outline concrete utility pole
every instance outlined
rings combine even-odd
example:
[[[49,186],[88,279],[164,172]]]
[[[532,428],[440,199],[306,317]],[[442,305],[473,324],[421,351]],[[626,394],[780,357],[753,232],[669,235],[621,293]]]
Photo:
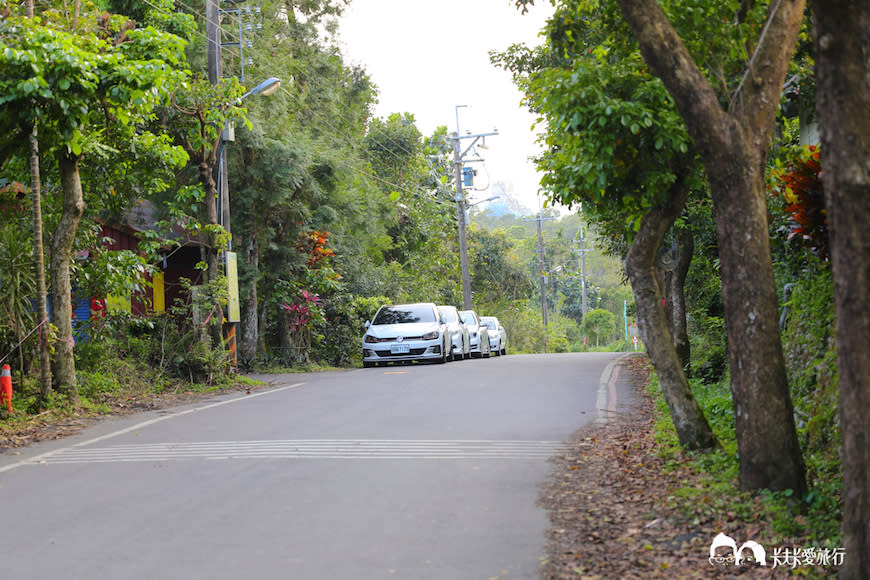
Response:
[[[556,219],[552,217],[544,218],[540,212],[536,219],[523,221],[536,221],[537,237],[538,263],[539,287],[539,291],[541,299],[541,306],[542,320],[545,327],[548,326],[548,309],[547,304],[546,281],[545,277],[547,273],[544,261],[544,255],[542,229],[542,222]]]
[[[221,45],[219,15],[219,0],[206,0],[206,10],[208,70],[208,76],[210,84],[216,85],[221,75]]]
[[[453,142],[454,158],[455,198],[457,206],[457,219],[459,231],[459,242],[460,260],[463,294],[463,310],[472,310],[472,298],[470,284],[470,270],[467,249],[466,226],[466,205],[462,188],[463,158],[476,143],[487,136],[499,135],[497,131],[461,136],[459,126],[459,109],[466,105],[456,105],[456,134],[450,138]],[[461,139],[473,139],[470,145],[463,152]]]
[[[544,263],[542,229],[542,220],[539,213],[539,217],[536,221],[538,253],[539,273],[539,281],[541,301],[542,320],[545,327],[548,326],[548,313],[546,287],[546,282],[544,274],[545,267]]]
[[[456,213],[459,232],[459,245],[461,272],[461,276],[463,295],[463,309],[466,310],[472,309],[472,305],[470,283],[470,270],[467,250],[466,227],[465,214],[466,216],[465,204],[462,186],[462,172],[461,143],[457,131],[457,136],[454,140],[454,164]]]
[[[572,251],[581,253],[581,279],[582,301],[582,313],[584,317],[588,311],[587,305],[586,274],[585,275],[586,267],[586,253],[592,249],[586,249],[585,245],[586,239],[583,228],[581,227],[579,232],[580,236],[578,240],[575,240],[575,243],[579,242],[581,248]]]

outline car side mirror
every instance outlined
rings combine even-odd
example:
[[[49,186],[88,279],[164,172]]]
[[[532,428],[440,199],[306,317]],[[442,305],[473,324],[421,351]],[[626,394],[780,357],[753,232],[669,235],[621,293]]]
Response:
[[[504,330],[504,327],[501,325],[499,325],[498,328],[498,330]]]
[[[367,329],[369,328],[371,324],[370,321],[366,321],[365,324],[365,328]]]

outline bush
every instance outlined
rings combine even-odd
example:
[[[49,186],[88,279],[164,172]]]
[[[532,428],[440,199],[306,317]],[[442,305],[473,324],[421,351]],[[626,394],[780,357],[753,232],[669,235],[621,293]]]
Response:
[[[838,375],[836,363],[835,321],[833,306],[833,285],[829,263],[818,263],[817,268],[805,270],[803,278],[794,283],[790,298],[785,304],[785,324],[783,343],[787,370],[797,422],[798,432],[804,451],[810,484],[831,487],[832,478],[840,477],[840,460],[839,451],[841,442],[838,418]]]

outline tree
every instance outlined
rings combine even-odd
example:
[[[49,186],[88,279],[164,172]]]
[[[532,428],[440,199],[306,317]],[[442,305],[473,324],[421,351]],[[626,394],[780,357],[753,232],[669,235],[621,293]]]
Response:
[[[765,6],[746,3],[737,13],[735,27],[745,34],[756,32],[746,47],[751,51],[744,72],[723,109],[723,94],[715,92],[660,4],[653,0],[617,1],[640,46],[644,59],[668,90],[682,116],[705,167],[711,189],[718,234],[726,322],[728,326],[729,352],[740,465],[740,486],[749,489],[791,489],[802,495],[806,489],[804,466],[797,439],[778,326],[778,312],[767,228],[764,175],[770,140],[780,102],[781,90],[803,20],[804,0],[785,0],[768,3],[762,26],[746,26]]]
[[[663,284],[659,251],[666,234],[680,215],[691,190],[702,190],[693,151],[683,123],[660,82],[647,73],[635,46],[625,40],[625,26],[618,20],[613,3],[592,6],[583,2],[566,2],[548,24],[549,44],[539,55],[508,55],[519,81],[528,96],[530,107],[546,120],[545,149],[537,164],[545,172],[542,181],[554,199],[568,205],[583,203],[584,213],[598,223],[598,230],[617,240],[613,245],[627,249],[624,268],[633,288],[641,333],[661,381],[663,392],[681,444],[689,449],[706,449],[716,445],[715,437],[688,384],[683,362],[675,349],[675,324],[669,324],[662,302],[671,299]],[[528,79],[516,73],[529,70]],[[682,296],[682,287],[670,293]]]
[[[529,299],[534,291],[534,283],[526,269],[520,264],[518,255],[510,242],[502,232],[491,232],[482,228],[472,228],[469,238],[471,269],[474,274],[471,284],[476,303],[481,307],[487,305],[485,310],[500,311],[507,302]]]
[[[252,56],[255,65],[244,68],[247,79],[274,75],[284,81],[279,92],[265,99],[244,100],[251,125],[236,130],[237,142],[227,147],[229,186],[233,219],[233,245],[240,253],[240,292],[242,297],[240,355],[246,365],[272,345],[289,342],[283,303],[293,300],[300,288],[317,292],[306,284],[314,283],[303,255],[295,249],[308,231],[328,232],[330,244],[338,254],[334,265],[342,276],[342,287],[352,285],[359,276],[372,276],[368,258],[379,253],[371,248],[371,238],[382,239],[384,225],[380,218],[391,205],[371,183],[362,145],[375,89],[362,68],[346,66],[335,47],[333,19],[346,7],[343,0],[317,0],[298,3],[264,2],[262,30],[244,34],[254,45],[245,49],[245,57]],[[231,64],[238,55],[231,49],[225,51]],[[331,297],[322,296],[324,308],[332,304]],[[228,66],[223,71],[228,75],[237,72]],[[335,287],[331,292],[346,292]]]
[[[870,82],[870,65],[866,57],[870,44],[867,33],[870,10],[867,4],[836,0],[832,2],[815,2],[816,110],[821,135],[823,177],[830,235],[830,246],[834,278],[840,399],[839,408],[842,437],[843,497],[843,534],[846,557],[839,576],[848,580],[866,577],[870,564],[870,415],[870,359],[866,356],[870,345],[870,300],[867,289],[870,284],[870,243],[866,229],[870,214],[870,180],[866,162],[870,155]]]
[[[594,337],[596,349],[598,350],[601,339],[608,340],[615,331],[616,316],[611,312],[603,309],[594,309],[586,314],[583,321],[582,328],[583,332],[592,337]]]
[[[9,149],[19,142],[30,143],[26,138],[39,126],[39,139],[46,142],[57,163],[63,197],[61,217],[51,241],[52,319],[58,330],[58,345],[53,370],[54,383],[67,392],[73,405],[79,405],[73,348],[70,264],[77,230],[85,209],[80,168],[83,158],[111,145],[114,139],[137,133],[141,125],[153,118],[153,110],[167,95],[167,88],[177,81],[176,67],[182,60],[184,42],[179,38],[152,29],[136,30],[131,22],[95,12],[82,15],[75,12],[69,20],[63,13],[50,13],[44,22],[10,15],[3,18],[0,27],[4,49],[0,54],[0,64],[5,72],[0,82],[0,103],[5,109],[2,149]]]

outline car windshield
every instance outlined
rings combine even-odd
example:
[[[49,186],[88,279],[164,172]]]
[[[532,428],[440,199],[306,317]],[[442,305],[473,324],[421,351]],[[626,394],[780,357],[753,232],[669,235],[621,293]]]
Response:
[[[486,325],[488,329],[492,329],[493,330],[497,329],[497,325],[496,325],[495,321],[494,321],[490,319],[482,319],[482,323]]]
[[[452,308],[439,308],[439,310],[446,323],[454,323],[459,322],[458,314],[456,310]]]
[[[465,311],[460,313],[461,318],[464,324],[474,326],[478,324],[478,322],[475,318],[473,312],[469,311]]]
[[[435,314],[433,308],[427,305],[402,305],[400,306],[391,306],[383,307],[377,314],[372,323],[374,325],[429,322],[435,322]]]

